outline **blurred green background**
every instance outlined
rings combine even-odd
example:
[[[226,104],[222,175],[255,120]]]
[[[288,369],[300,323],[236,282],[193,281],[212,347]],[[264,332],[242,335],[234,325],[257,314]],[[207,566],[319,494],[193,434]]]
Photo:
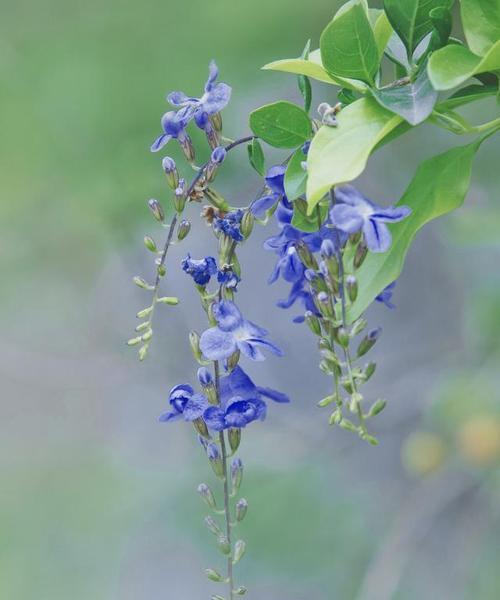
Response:
[[[179,308],[164,311],[150,359],[142,366],[125,346],[144,296],[130,282],[132,275],[152,273],[141,239],[152,226],[144,203],[149,197],[167,198],[158,158],[147,150],[159,131],[159,118],[166,109],[165,94],[174,88],[197,94],[206,77],[208,60],[216,58],[224,80],[233,85],[233,101],[224,118],[230,135],[245,135],[248,110],[279,98],[298,99],[293,77],[258,70],[267,61],[299,54],[308,37],[315,43],[339,2],[290,3],[283,0],[243,2],[106,1],[2,0],[0,27],[0,261],[1,273],[0,598],[7,600],[166,600],[209,597],[217,588],[203,579],[202,567],[218,565],[195,490],[200,481],[210,477],[198,445],[187,427],[166,428],[156,422],[171,385],[191,378],[194,370],[185,331],[202,318],[185,277],[173,269],[169,285],[183,299]],[[273,260],[257,246],[245,250],[248,276],[239,296],[255,321],[272,326],[274,339],[287,348],[287,361],[270,360],[250,370],[260,382],[289,392],[295,402],[289,407],[272,407],[267,423],[250,428],[242,447],[250,512],[243,531],[250,551],[238,572],[255,600],[399,599],[494,600],[500,597],[499,548],[500,523],[498,461],[500,453],[500,272],[498,159],[499,139],[486,142],[477,159],[467,206],[423,231],[414,245],[396,295],[397,311],[374,308],[370,318],[386,327],[377,355],[380,363],[371,391],[389,398],[389,407],[374,427],[383,443],[376,450],[329,426],[315,404],[329,385],[317,369],[315,348],[306,331],[290,323],[291,314],[275,309],[272,301],[286,290],[264,287]],[[377,200],[398,200],[420,159],[458,142],[450,135],[424,126],[374,157],[359,185]],[[228,165],[223,184],[242,205],[254,194],[259,181],[245,168],[244,151]],[[213,240],[200,226],[171,260],[178,261],[188,248],[201,255]],[[499,111],[493,100],[469,109],[470,118],[479,123]],[[331,88],[316,87],[316,101],[333,100]],[[269,304],[255,301],[265,293]]]

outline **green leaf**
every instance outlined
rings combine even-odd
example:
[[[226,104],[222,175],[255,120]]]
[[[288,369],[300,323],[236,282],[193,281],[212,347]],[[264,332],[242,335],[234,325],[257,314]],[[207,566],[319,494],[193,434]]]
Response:
[[[376,41],[365,9],[360,4],[356,3],[340,15],[335,17],[322,33],[320,41],[320,46],[322,62],[327,72],[333,76],[360,80],[373,86],[380,62],[380,57]]]
[[[325,220],[328,210],[328,204],[322,205],[323,204],[318,205],[312,215],[308,215],[307,210],[307,204],[304,200],[298,199],[293,203],[294,209],[291,225],[298,229],[309,233],[318,231],[321,223]]]
[[[334,77],[327,73],[321,61],[320,49],[311,52],[307,60],[301,58],[293,59],[285,59],[276,61],[269,63],[262,67],[263,70],[271,70],[285,72],[300,75],[304,75],[313,79],[326,83],[339,86],[358,91],[363,91],[367,86],[361,82],[338,77]]]
[[[461,89],[444,101],[438,105],[437,109],[442,110],[448,110],[456,108],[497,94],[498,88],[494,86],[485,86],[477,84],[474,84]]]
[[[433,53],[429,60],[428,69],[430,79],[433,86],[437,90],[447,90],[460,85],[475,75],[500,69],[500,41],[496,42],[484,57],[479,57],[463,46],[452,44],[445,47]]]
[[[399,115],[409,123],[414,126],[426,120],[432,112],[438,97],[438,93],[433,88],[429,80],[426,68],[423,68],[418,75],[415,82],[389,88],[377,89],[371,89],[372,93],[377,100],[382,106]]]
[[[363,98],[342,109],[337,116],[338,127],[322,126],[313,139],[308,154],[308,168],[307,197],[310,213],[332,186],[351,181],[360,175],[363,171],[374,147],[402,121],[400,117],[383,108],[372,98]]]
[[[299,90],[303,96],[304,102],[304,110],[309,114],[311,106],[312,100],[312,89],[311,85],[310,80],[307,76],[303,75],[298,75],[297,78]],[[305,60],[309,59],[311,40],[309,39],[302,53],[301,58]]]
[[[305,111],[296,105],[286,101],[281,101],[275,103],[266,105],[252,112],[249,119],[250,127],[254,134],[272,146],[282,148],[292,148],[302,144],[312,136],[311,122]]]
[[[438,7],[431,10],[429,14],[433,25],[433,38],[431,42],[431,45],[433,49],[441,48],[447,44],[451,34],[453,25],[452,16],[450,9],[445,7]]]
[[[302,164],[307,158],[300,147],[293,155],[288,164],[285,174],[284,185],[287,198],[291,201],[305,194],[306,189],[307,173],[302,167]]]
[[[374,36],[379,53],[381,58],[393,33],[393,29],[384,11],[383,10],[371,9],[370,12],[370,18],[372,19]]]
[[[249,160],[252,166],[259,175],[264,176],[266,171],[265,166],[265,158],[263,150],[261,145],[258,139],[253,139],[251,143],[247,147],[248,152]]]
[[[500,38],[500,2],[497,0],[460,0],[462,21],[467,42],[472,52],[481,56],[485,56],[490,49]]]
[[[421,40],[433,30],[433,24],[430,15],[431,10],[438,8],[445,8],[450,9],[455,0],[384,0],[384,6],[386,14],[394,29],[404,44],[408,52],[408,56],[412,56],[414,51]]]
[[[348,312],[348,320],[352,323],[362,314],[380,292],[388,285],[397,279],[401,272],[407,252],[415,236],[421,227],[430,221],[455,209],[462,205],[469,187],[473,158],[486,135],[471,144],[453,149],[425,161],[418,169],[414,178],[398,204],[409,206],[413,212],[403,221],[390,226],[393,237],[393,241],[389,251],[381,254],[370,253],[357,274],[359,282],[359,291],[357,300]]]

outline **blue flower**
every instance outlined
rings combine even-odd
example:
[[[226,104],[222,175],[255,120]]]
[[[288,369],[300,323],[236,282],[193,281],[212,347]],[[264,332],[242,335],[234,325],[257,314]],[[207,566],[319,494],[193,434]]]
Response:
[[[237,210],[229,212],[223,217],[218,217],[214,219],[213,225],[214,231],[223,233],[237,242],[241,242],[244,241],[244,237],[241,232],[241,223],[243,215],[243,210],[237,208]]]
[[[206,330],[200,337],[200,349],[207,360],[221,360],[229,358],[237,350],[252,360],[261,361],[265,359],[260,348],[264,348],[279,356],[283,355],[282,351],[276,346],[264,338],[269,334],[266,330],[243,318],[242,314],[233,302],[227,300],[223,300],[213,305],[213,314],[218,326]]]
[[[206,131],[209,126],[209,121],[208,117],[216,114],[226,107],[229,102],[231,95],[231,87],[224,83],[217,83],[218,71],[216,63],[212,60],[209,65],[209,76],[204,89],[204,93],[201,98],[189,97],[184,93],[180,91],[172,92],[167,96],[167,100],[174,106],[182,107],[188,111],[190,118],[193,118],[198,126]]]
[[[396,280],[388,286],[375,298],[375,300],[384,304],[390,309],[394,309],[395,307],[391,300],[392,300],[393,292],[396,285]]]
[[[185,129],[191,119],[191,111],[184,109],[177,112],[174,111],[170,111],[164,114],[161,120],[161,125],[164,132],[155,140],[151,146],[151,152],[157,152],[162,148],[172,139],[177,139],[182,144],[186,144],[190,142],[190,139]]]
[[[230,269],[224,270],[225,269],[217,271],[217,279],[220,284],[223,285],[228,289],[232,290],[236,290],[237,286],[241,279],[236,273]]]
[[[220,392],[221,402],[220,406],[209,406],[203,413],[203,418],[209,428],[215,431],[221,431],[228,428],[243,428],[250,423],[257,420],[264,420],[267,412],[267,407],[263,397],[267,398],[280,403],[288,403],[289,399],[285,394],[271,389],[256,386],[240,366],[238,366],[227,376],[220,379]]]
[[[160,415],[159,420],[162,422],[167,422],[179,420],[182,418],[186,421],[193,421],[201,417],[207,405],[207,399],[201,394],[195,394],[193,388],[187,384],[176,385],[170,392],[169,397],[169,403],[173,409]]]
[[[217,274],[217,265],[215,259],[212,257],[206,257],[199,260],[191,259],[189,253],[186,258],[182,262],[182,269],[193,278],[196,284],[203,286],[209,283],[211,276]]]
[[[345,185],[336,189],[336,196],[340,203],[335,205],[330,212],[331,221],[337,228],[346,233],[351,234],[362,230],[368,248],[373,252],[381,253],[387,251],[391,245],[392,237],[386,223],[392,223],[401,221],[411,213],[411,208],[404,206],[382,208],[366,198],[353,187]]]
[[[277,306],[284,309],[288,309],[298,301],[302,302],[305,312],[309,311],[319,317],[322,315],[318,310],[315,304],[313,295],[309,284],[305,276],[304,276],[293,284],[287,299],[278,301]],[[294,322],[299,323],[304,321],[305,317],[302,315],[293,319]]]

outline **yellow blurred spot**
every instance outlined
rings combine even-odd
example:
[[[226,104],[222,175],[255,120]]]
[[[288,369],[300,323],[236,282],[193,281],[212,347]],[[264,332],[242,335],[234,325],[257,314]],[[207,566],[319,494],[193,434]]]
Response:
[[[428,432],[414,432],[406,441],[402,450],[402,462],[406,469],[411,473],[417,475],[427,475],[436,471],[443,465],[446,455],[446,447],[445,443],[441,437],[435,434]]]
[[[500,419],[495,416],[479,416],[469,420],[458,432],[457,439],[459,450],[465,459],[470,463],[477,466],[488,466],[500,459]]]

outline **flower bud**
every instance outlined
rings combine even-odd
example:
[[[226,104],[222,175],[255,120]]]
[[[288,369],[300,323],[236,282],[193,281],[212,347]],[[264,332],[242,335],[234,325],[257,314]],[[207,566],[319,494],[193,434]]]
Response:
[[[365,366],[363,374],[364,375],[365,381],[367,381],[371,378],[375,371],[377,366],[375,362],[370,362]]]
[[[356,277],[350,275],[346,277],[345,283],[348,295],[351,302],[355,302],[358,294],[358,283]]]
[[[312,269],[316,271],[318,268],[317,262],[312,253],[305,243],[301,241],[297,243],[295,247],[298,254],[300,258],[303,263],[307,268]]]
[[[322,408],[328,406],[333,403],[337,401],[337,396],[336,394],[325,397],[325,398],[318,402],[318,406]]]
[[[355,268],[356,269],[361,268],[360,267],[363,263],[366,257],[368,252],[368,248],[364,242],[361,242],[358,246],[356,250],[356,252],[353,263]]]
[[[166,274],[166,268],[164,264],[159,264],[157,268],[158,275],[163,278]]]
[[[228,432],[228,434],[229,444],[232,452],[234,453],[238,450],[241,440],[241,429],[239,428],[230,428]]]
[[[133,277],[133,282],[139,287],[146,290],[150,290],[154,289],[154,287],[150,285],[142,278],[138,276]]]
[[[130,346],[135,346],[142,342],[142,336],[140,336],[138,337],[132,338],[127,341],[127,345]]]
[[[235,542],[234,551],[233,564],[237,564],[241,559],[245,553],[246,549],[246,545],[244,541],[243,540],[239,540]]]
[[[195,429],[199,434],[202,438],[210,439],[210,434],[209,434],[207,426],[204,420],[201,417],[196,419],[193,422]]]
[[[210,161],[218,165],[222,164],[226,157],[227,153],[224,147],[220,146],[216,148],[212,152]]]
[[[348,331],[343,327],[339,327],[335,332],[335,338],[338,342],[343,348],[347,348],[349,346],[350,338]]]
[[[355,336],[361,333],[366,327],[368,323],[367,323],[366,319],[362,318],[359,319],[353,323],[353,325],[351,329],[351,336]]]
[[[204,192],[205,196],[212,205],[219,210],[226,212],[228,209],[228,204],[226,200],[219,194],[215,191],[208,187]]]
[[[239,586],[239,587],[235,589],[233,593],[236,595],[242,596],[246,594],[247,592],[247,588],[244,586]]]
[[[216,501],[214,495],[212,491],[207,484],[203,483],[198,486],[197,491],[205,502],[206,502],[209,507],[215,510],[216,508]]]
[[[197,376],[200,383],[203,387],[206,387],[210,385],[213,385],[213,378],[211,374],[207,368],[205,367],[200,367],[197,372]]]
[[[155,199],[149,199],[148,204],[149,208],[155,219],[160,222],[164,222],[165,218],[165,214],[163,209],[160,203]]]
[[[144,244],[147,249],[155,254],[158,250],[155,241],[149,236],[145,236],[144,239]]]
[[[203,360],[202,353],[200,347],[200,337],[198,333],[194,331],[190,331],[189,335],[189,339],[192,352],[195,359],[201,364],[203,364]]]
[[[322,257],[326,259],[327,258],[331,258],[335,256],[336,251],[335,246],[332,240],[330,239],[326,239],[322,241],[320,252]]]
[[[178,187],[179,183],[179,176],[176,165],[175,161],[169,157],[165,157],[162,162],[162,166],[164,171],[166,175],[167,182],[170,188],[174,190]]]
[[[179,213],[183,212],[186,202],[186,197],[185,192],[183,187],[179,185],[174,192],[174,204],[175,210]]]
[[[175,306],[179,304],[179,299],[176,297],[164,296],[157,299],[158,304],[159,303],[166,304],[170,306]]]
[[[204,522],[209,531],[215,535],[218,536],[222,535],[222,532],[216,521],[212,518],[212,517],[208,516],[204,519]]]
[[[205,131],[206,137],[210,147],[214,150],[218,148],[220,143],[220,138],[219,134],[213,126],[210,120],[208,118],[204,129]]]
[[[227,359],[227,368],[230,373],[238,364],[240,357],[240,352],[241,351],[237,350]]]
[[[385,400],[379,399],[372,406],[368,414],[369,417],[373,417],[379,414],[385,409],[386,405],[387,404]]]
[[[360,343],[358,348],[357,353],[358,358],[364,355],[373,347],[380,336],[382,330],[380,327],[370,331],[363,339]]]
[[[179,241],[181,241],[185,239],[189,233],[191,229],[191,225],[190,221],[183,219],[179,224],[177,231],[177,237]]]
[[[210,569],[205,569],[205,573],[208,579],[215,582],[222,582],[224,581],[224,577],[219,573],[213,569],[208,568]]]
[[[240,522],[245,518],[248,508],[248,503],[246,499],[242,498],[237,503],[235,509],[236,507],[235,515],[236,513],[236,519],[239,523]]]
[[[342,422],[343,418],[342,414],[340,410],[335,410],[330,416],[329,420],[329,424],[332,425],[338,425]]]
[[[315,314],[310,311],[306,311],[305,318],[306,322],[313,334],[320,336],[321,334],[321,324],[319,318]]]
[[[220,478],[223,476],[223,464],[218,447],[213,443],[208,443],[206,450],[207,456],[215,474]]]
[[[178,139],[185,157],[189,163],[193,162],[195,158],[195,150],[190,137],[187,134]]]
[[[221,132],[223,127],[222,117],[220,112],[217,112],[217,113],[210,115],[210,120],[214,128],[217,132]]]
[[[344,418],[342,418],[340,422],[338,424],[341,428],[350,432],[356,433],[358,432],[358,428],[350,421]]]
[[[222,554],[227,555],[231,554],[231,543],[230,545],[228,538],[224,535],[222,535],[218,537],[217,541],[217,545]]]
[[[237,458],[233,460],[231,467],[231,480],[232,484],[233,492],[237,491],[241,485],[243,474],[243,464],[241,459]]]
[[[319,310],[324,317],[329,318],[333,318],[334,316],[333,304],[332,304],[330,296],[324,291],[322,291],[317,294],[316,299],[316,305]]]
[[[254,225],[255,220],[253,215],[250,211],[246,211],[243,216],[240,229],[243,236],[246,239],[251,235]]]

